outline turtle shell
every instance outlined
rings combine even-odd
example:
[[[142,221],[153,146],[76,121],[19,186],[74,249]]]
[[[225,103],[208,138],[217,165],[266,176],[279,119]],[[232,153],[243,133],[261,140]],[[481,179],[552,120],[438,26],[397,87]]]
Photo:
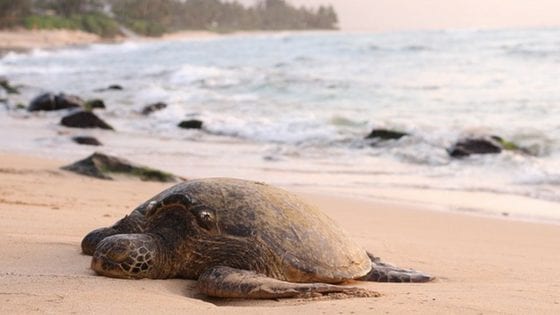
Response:
[[[245,244],[267,249],[266,258],[258,257],[277,274],[271,276],[292,282],[319,282],[336,283],[366,275],[371,269],[371,262],[365,250],[358,245],[339,227],[329,218],[315,207],[309,205],[293,194],[281,189],[257,182],[224,178],[211,178],[183,182],[164,191],[134,210],[144,214],[153,203],[175,194],[187,196],[194,204],[203,206],[213,210],[216,219],[220,240],[244,238],[251,240]],[[220,255],[232,249],[225,244],[219,251]],[[205,255],[216,255],[210,251]]]

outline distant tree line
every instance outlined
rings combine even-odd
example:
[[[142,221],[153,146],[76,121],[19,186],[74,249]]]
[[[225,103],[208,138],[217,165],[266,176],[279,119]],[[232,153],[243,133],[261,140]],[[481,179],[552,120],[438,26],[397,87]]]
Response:
[[[208,0],[15,0],[0,0],[0,28],[8,28],[22,26],[33,29],[57,28],[80,29],[107,37],[118,35],[121,31],[121,25],[143,35],[156,36],[169,32],[184,30],[207,30],[219,32],[227,32],[241,30],[298,30],[321,29],[336,29],[338,21],[337,15],[332,6],[321,6],[317,8],[294,7],[285,0],[259,0],[254,6],[245,6],[236,1]]]

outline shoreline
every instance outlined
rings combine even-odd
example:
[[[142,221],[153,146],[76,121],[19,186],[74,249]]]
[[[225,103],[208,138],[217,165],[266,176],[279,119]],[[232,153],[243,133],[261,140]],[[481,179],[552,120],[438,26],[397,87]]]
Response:
[[[111,39],[102,38],[97,35],[83,31],[59,29],[57,30],[37,30],[16,29],[12,30],[0,30],[0,59],[11,52],[16,53],[26,53],[37,49],[54,50],[79,47],[86,47],[95,44],[118,44],[130,42],[133,43],[169,41],[198,40],[213,39],[238,36],[247,36],[276,35],[288,32],[309,33],[321,33],[340,32],[335,30],[313,30],[291,31],[237,31],[225,33],[220,33],[208,31],[190,30],[164,34],[159,37],[148,37],[144,36],[132,37],[119,37]]]
[[[0,57],[12,52],[21,53],[31,51],[37,49],[59,49],[63,48],[85,46],[97,43],[104,43],[119,42],[105,40],[96,35],[80,31],[66,30],[31,30],[18,29],[14,30],[0,30]]]
[[[207,135],[203,142],[198,137],[179,139],[135,133],[130,131],[113,133],[99,130],[85,130],[52,125],[61,115],[56,113],[35,118],[34,114],[19,112],[8,113],[0,119],[7,131],[0,154],[20,154],[30,157],[49,157],[56,161],[64,160],[69,163],[82,159],[96,151],[114,155],[185,177],[239,177],[249,179],[265,178],[272,184],[290,188],[295,190],[312,191],[322,194],[331,194],[369,201],[395,203],[422,207],[445,213],[460,213],[480,217],[496,218],[508,221],[533,222],[560,226],[560,204],[556,201],[537,198],[521,194],[494,191],[449,189],[411,184],[407,185],[407,181],[414,183],[419,180],[415,175],[405,180],[395,181],[394,176],[378,175],[378,180],[367,172],[363,174],[352,168],[326,165],[318,168],[313,159],[287,159],[272,163],[262,158],[267,155],[263,144],[239,139]],[[69,138],[86,134],[102,140],[106,146],[96,147],[77,145]],[[160,147],[163,151],[155,161],[150,150],[142,150],[145,146]],[[391,168],[394,162],[381,159],[376,161],[378,169]],[[231,156],[230,160],[224,161],[220,156]],[[231,169],[231,163],[239,167]],[[102,118],[105,113],[97,112]]]
[[[164,304],[168,313],[191,312],[243,314],[301,312],[312,314],[347,312],[362,313],[380,312],[400,314],[409,312],[432,313],[556,313],[560,311],[560,301],[557,295],[560,272],[556,265],[560,257],[555,245],[560,233],[559,226],[480,217],[456,213],[440,212],[424,207],[374,201],[301,189],[294,191],[308,201],[317,206],[345,229],[362,246],[384,260],[402,267],[412,268],[436,275],[437,281],[424,284],[397,284],[356,282],[351,284],[380,292],[382,297],[333,300],[328,299],[308,300],[297,299],[257,300],[207,299],[197,293],[196,281],[179,279],[161,280],[120,280],[97,276],[89,268],[90,257],[81,254],[79,245],[82,237],[92,229],[111,224],[130,212],[134,207],[170,185],[123,179],[108,181],[79,176],[59,169],[66,161],[1,152],[0,160],[0,240],[4,245],[0,265],[0,291],[3,295],[0,310],[7,313],[98,312],[136,313],[140,311],[160,311]]]

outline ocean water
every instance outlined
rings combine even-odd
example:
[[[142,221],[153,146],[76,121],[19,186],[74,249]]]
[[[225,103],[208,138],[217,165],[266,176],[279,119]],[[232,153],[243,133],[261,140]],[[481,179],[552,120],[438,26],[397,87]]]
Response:
[[[460,191],[522,196],[560,204],[560,29],[516,29],[378,33],[286,33],[177,41],[129,43],[52,51],[35,51],[28,54],[9,54],[0,59],[0,74],[23,86],[23,94],[11,99],[11,103],[25,102],[42,91],[64,92],[88,98],[103,98],[109,108],[98,113],[118,130],[117,134],[98,131],[70,131],[56,125],[61,113],[28,114],[23,111],[10,111],[2,118],[3,124],[28,124],[65,134],[92,133],[111,143],[102,150],[118,153],[189,175],[264,176],[257,171],[273,170],[279,175],[272,178],[280,184],[337,187],[372,195],[379,189],[410,189],[443,194]],[[450,158],[445,150],[460,138],[479,135],[498,135],[529,150],[531,155],[509,152],[496,155],[474,156],[459,160]],[[41,135],[25,137],[29,142],[2,140],[4,147],[51,154],[80,154],[91,148],[78,148],[62,137]],[[374,144],[363,139],[374,128],[387,128],[408,132],[412,135],[396,141]],[[191,118],[204,120],[204,131],[183,130],[176,127],[179,121]],[[143,106],[156,102],[167,102],[167,108],[148,117],[138,114]],[[95,92],[111,84],[123,85],[124,91]]]

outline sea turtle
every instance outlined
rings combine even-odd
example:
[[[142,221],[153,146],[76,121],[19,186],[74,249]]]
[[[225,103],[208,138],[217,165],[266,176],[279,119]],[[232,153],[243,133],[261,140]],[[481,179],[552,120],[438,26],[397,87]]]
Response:
[[[401,269],[381,262],[378,258],[368,253],[353,241],[330,219],[316,208],[307,204],[292,193],[258,182],[224,178],[213,178],[186,181],[167,189],[141,205],[130,214],[111,227],[94,230],[87,235],[81,243],[84,254],[93,254],[91,268],[100,275],[121,278],[176,278],[197,279],[199,291],[209,296],[220,297],[256,298],[302,297],[336,293],[349,296],[372,296],[377,293],[365,289],[337,284],[350,280],[405,282],[423,282],[431,280],[431,276],[412,270]]]

